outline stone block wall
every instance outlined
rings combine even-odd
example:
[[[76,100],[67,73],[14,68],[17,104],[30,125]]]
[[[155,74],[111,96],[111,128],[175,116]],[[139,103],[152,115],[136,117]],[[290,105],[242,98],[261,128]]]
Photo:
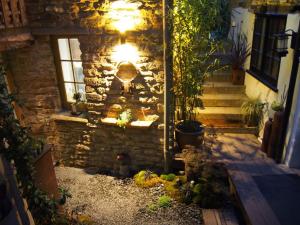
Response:
[[[82,122],[63,121],[62,120],[54,122],[56,142],[55,158],[60,160],[61,163],[66,166],[84,167],[96,167],[102,169],[100,170],[118,174],[120,164],[117,160],[117,156],[124,153],[130,157],[129,165],[130,171],[135,172],[142,169],[150,169],[156,171],[161,171],[163,167],[163,140],[157,137],[163,135],[163,130],[157,131],[156,129],[132,128],[124,129],[116,126],[104,125],[103,124],[93,128]]]
[[[60,160],[64,165],[82,167],[98,167],[106,171],[119,172],[120,163],[117,159],[117,155],[126,155],[130,170],[136,171],[142,169],[162,170],[164,162],[163,145],[163,133],[164,125],[163,116],[164,102],[163,97],[164,91],[163,44],[163,13],[161,0],[135,1],[141,16],[141,21],[134,31],[126,32],[125,44],[130,44],[136,48],[139,56],[135,63],[139,75],[133,80],[134,88],[132,94],[121,94],[122,83],[115,76],[118,63],[113,56],[116,46],[120,45],[121,39],[120,35],[113,27],[108,15],[110,3],[115,1],[75,0],[44,0],[38,1],[26,0],[26,5],[30,26],[37,35],[34,44],[30,47],[10,52],[6,55],[23,105],[26,124],[32,127],[34,133],[45,137],[48,143],[54,144],[54,155],[56,160]],[[73,36],[78,37],[82,53],[83,71],[85,78],[88,115],[86,122],[69,119],[55,119],[55,114],[62,110],[53,53],[50,40],[51,34],[63,34],[63,30],[74,31]],[[124,129],[117,126],[102,123],[101,118],[112,116],[111,110],[116,108],[121,111],[129,108],[132,112],[133,120],[145,120],[145,115],[157,119],[150,127],[129,127]],[[87,33],[76,33],[78,29],[85,29]],[[41,35],[46,30],[48,35]],[[43,32],[37,31],[40,27]]]
[[[27,126],[30,126],[34,134],[44,136],[48,134],[50,129],[50,116],[55,113],[61,110],[61,105],[55,65],[49,36],[41,36],[35,37],[35,41],[32,46],[8,52],[5,55],[6,60],[13,75],[14,82],[15,88],[16,86],[18,100],[22,107],[24,118],[22,118]]]

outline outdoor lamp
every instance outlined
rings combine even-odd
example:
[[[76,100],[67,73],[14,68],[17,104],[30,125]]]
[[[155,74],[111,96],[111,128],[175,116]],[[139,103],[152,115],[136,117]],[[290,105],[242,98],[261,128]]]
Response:
[[[277,52],[280,57],[285,57],[288,53],[288,41],[290,36],[292,37],[291,44],[291,48],[294,49],[295,49],[295,43],[298,33],[297,33],[292,30],[288,30],[282,33],[276,34],[274,35],[275,39],[275,52]],[[290,31],[292,32],[292,34],[286,33]]]

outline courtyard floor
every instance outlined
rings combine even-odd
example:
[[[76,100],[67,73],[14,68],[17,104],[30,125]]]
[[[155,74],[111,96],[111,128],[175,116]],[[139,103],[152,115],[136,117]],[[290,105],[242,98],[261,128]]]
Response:
[[[110,176],[90,173],[82,169],[71,168],[67,167],[56,167],[56,175],[60,186],[68,189],[72,196],[67,202],[65,209],[69,215],[85,217],[89,217],[95,225],[195,225],[202,224],[201,210],[197,205],[191,205],[187,206],[179,203],[173,202],[171,208],[161,208],[156,211],[149,211],[148,205],[155,203],[160,196],[164,194],[163,188],[161,186],[149,189],[143,189],[136,186],[132,179],[120,180]]]

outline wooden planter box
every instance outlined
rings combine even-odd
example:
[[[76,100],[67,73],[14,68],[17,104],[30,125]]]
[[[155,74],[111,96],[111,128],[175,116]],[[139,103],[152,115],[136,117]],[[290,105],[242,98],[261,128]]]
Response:
[[[34,180],[35,178],[35,182],[36,186],[48,194],[49,197],[55,197],[56,199],[60,197],[59,196],[58,185],[54,168],[53,160],[51,152],[53,146],[49,145],[45,145],[43,153],[39,155],[35,162],[34,167],[35,165],[35,173]]]

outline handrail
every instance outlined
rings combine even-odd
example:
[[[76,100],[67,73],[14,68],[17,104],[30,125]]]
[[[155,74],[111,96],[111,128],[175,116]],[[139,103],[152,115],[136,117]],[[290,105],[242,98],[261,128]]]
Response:
[[[0,29],[15,28],[23,27],[27,25],[27,19],[26,15],[25,8],[24,0],[0,0]]]

